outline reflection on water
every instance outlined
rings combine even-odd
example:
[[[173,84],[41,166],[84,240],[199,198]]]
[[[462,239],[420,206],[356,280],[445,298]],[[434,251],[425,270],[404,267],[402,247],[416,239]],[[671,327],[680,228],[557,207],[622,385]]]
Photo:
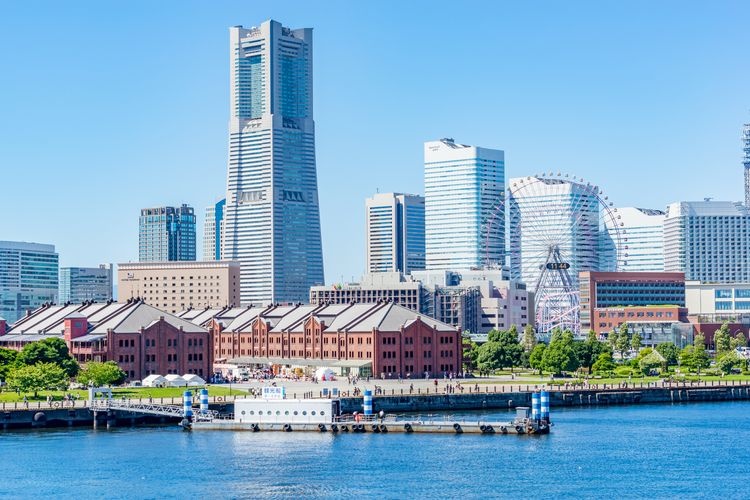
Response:
[[[548,436],[513,436],[396,434],[266,433],[207,431],[187,433],[177,428],[123,428],[95,431],[86,429],[13,432],[0,434],[0,456],[5,457],[0,497],[27,497],[32,496],[134,498],[184,498],[189,495],[210,498],[312,498],[377,496],[381,498],[529,497],[534,498],[697,497],[745,498],[749,493],[741,470],[750,457],[746,419],[750,402],[678,405],[552,410],[556,425]],[[481,415],[482,418],[508,419],[508,411]],[[481,418],[475,414],[460,414],[461,418]]]

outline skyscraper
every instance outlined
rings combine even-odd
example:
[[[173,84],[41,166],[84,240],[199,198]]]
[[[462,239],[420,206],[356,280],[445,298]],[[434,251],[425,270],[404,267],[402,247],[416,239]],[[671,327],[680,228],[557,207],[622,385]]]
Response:
[[[750,214],[747,208],[740,203],[713,201],[681,202],[673,203],[668,206],[664,226],[665,272],[685,272],[685,280],[697,280],[716,283],[750,283]]]
[[[221,251],[224,229],[224,208],[227,200],[223,199],[215,204],[206,208],[204,227],[203,250],[203,261],[221,260]]]
[[[425,269],[425,221],[424,198],[417,195],[394,193],[379,193],[366,200],[366,244],[367,272],[390,272],[399,271],[404,273]]]
[[[505,256],[505,222],[504,199],[505,179],[503,151],[459,144],[449,138],[425,143],[424,148],[425,174],[425,210],[426,268],[432,270],[451,270],[503,265]]]
[[[603,241],[601,249],[599,271],[616,271],[615,255],[619,255],[621,263],[619,270],[627,272],[659,272],[664,271],[664,240],[663,229],[665,212],[661,210],[630,207],[617,208],[618,219],[614,220],[609,219],[605,220],[606,231],[602,231]],[[611,225],[615,222],[620,224],[620,230],[619,239],[621,247],[617,253],[613,252],[616,239]]]
[[[230,28],[231,91],[230,96],[229,151],[223,258],[240,261],[241,265],[241,303],[307,301],[310,286],[323,283],[324,278],[317,185],[312,92],[312,28],[290,30],[271,20],[249,30],[240,26]]]
[[[112,266],[102,265],[96,268],[84,267],[70,267],[60,268],[59,291],[59,303],[68,303],[79,304],[85,301],[103,302],[112,299],[113,291],[113,279]]]
[[[4,318],[8,323],[13,323],[28,311],[35,309],[43,304],[57,302],[59,261],[54,245],[7,241],[0,241],[0,317]]]
[[[745,206],[750,208],[750,124],[745,124],[743,127],[742,137],[743,145],[743,161],[744,169],[745,191]]]
[[[179,207],[172,207],[168,206],[142,209],[139,222],[139,261],[143,262],[156,261],[196,261],[196,221],[193,208],[185,204]]]

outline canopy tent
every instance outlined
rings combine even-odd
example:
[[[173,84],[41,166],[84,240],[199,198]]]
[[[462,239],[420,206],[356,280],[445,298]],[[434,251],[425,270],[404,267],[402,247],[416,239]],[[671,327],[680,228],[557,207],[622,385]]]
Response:
[[[142,386],[147,387],[164,387],[168,385],[168,380],[157,374],[153,374],[148,376],[142,380]]]
[[[194,374],[185,374],[182,378],[186,381],[188,386],[201,386],[206,385],[206,381],[198,375]]]
[[[316,378],[322,381],[330,381],[335,380],[335,371],[330,368],[325,367],[321,367],[316,370],[315,375]]]
[[[182,376],[175,374],[169,374],[165,376],[167,386],[176,387],[187,387],[188,383]]]

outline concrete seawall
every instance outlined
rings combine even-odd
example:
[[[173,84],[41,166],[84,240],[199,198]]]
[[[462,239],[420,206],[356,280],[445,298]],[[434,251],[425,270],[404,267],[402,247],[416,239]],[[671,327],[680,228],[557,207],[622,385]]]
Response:
[[[562,407],[639,404],[678,403],[716,401],[731,401],[750,400],[750,385],[709,386],[693,385],[666,387],[628,387],[576,389],[561,389],[549,388],[551,407]],[[518,406],[531,406],[531,391],[513,391],[464,394],[446,394],[377,396],[373,398],[373,411],[398,412],[453,411],[514,408]],[[349,413],[362,410],[362,398],[343,398],[342,403],[342,412]]]
[[[631,384],[627,386],[605,386],[582,388],[548,387],[551,407],[578,407],[612,405],[681,403],[719,401],[750,401],[750,383],[743,382],[706,384],[696,382],[653,387]],[[531,395],[538,386],[498,386],[501,392],[489,392],[490,387],[483,388],[488,392],[437,394],[433,393],[378,395],[373,398],[373,410],[391,413],[415,413],[507,409],[531,405]],[[87,407],[62,408],[42,407],[39,402],[36,407],[20,408],[18,403],[0,405],[0,430],[30,428],[94,426],[94,415]],[[177,424],[180,418],[144,415],[130,411],[97,412],[96,427],[101,428],[127,426]],[[345,397],[341,399],[341,413],[362,412],[362,397]],[[234,404],[217,397],[217,402],[210,405],[211,409],[227,414],[233,413]],[[305,397],[319,396],[310,394]]]

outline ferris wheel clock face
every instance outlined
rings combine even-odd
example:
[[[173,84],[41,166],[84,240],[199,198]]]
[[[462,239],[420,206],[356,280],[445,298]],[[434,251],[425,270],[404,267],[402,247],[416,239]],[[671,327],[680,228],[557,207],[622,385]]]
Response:
[[[577,336],[580,332],[580,295],[578,277],[579,271],[621,271],[624,263],[624,230],[618,211],[598,187],[578,178],[558,173],[511,179],[504,198],[498,202],[484,222],[486,266],[490,267],[503,263],[491,261],[491,242],[498,231],[508,228],[508,252],[512,278],[522,281],[535,295],[535,316],[537,331],[544,336],[556,328],[572,330]]]

